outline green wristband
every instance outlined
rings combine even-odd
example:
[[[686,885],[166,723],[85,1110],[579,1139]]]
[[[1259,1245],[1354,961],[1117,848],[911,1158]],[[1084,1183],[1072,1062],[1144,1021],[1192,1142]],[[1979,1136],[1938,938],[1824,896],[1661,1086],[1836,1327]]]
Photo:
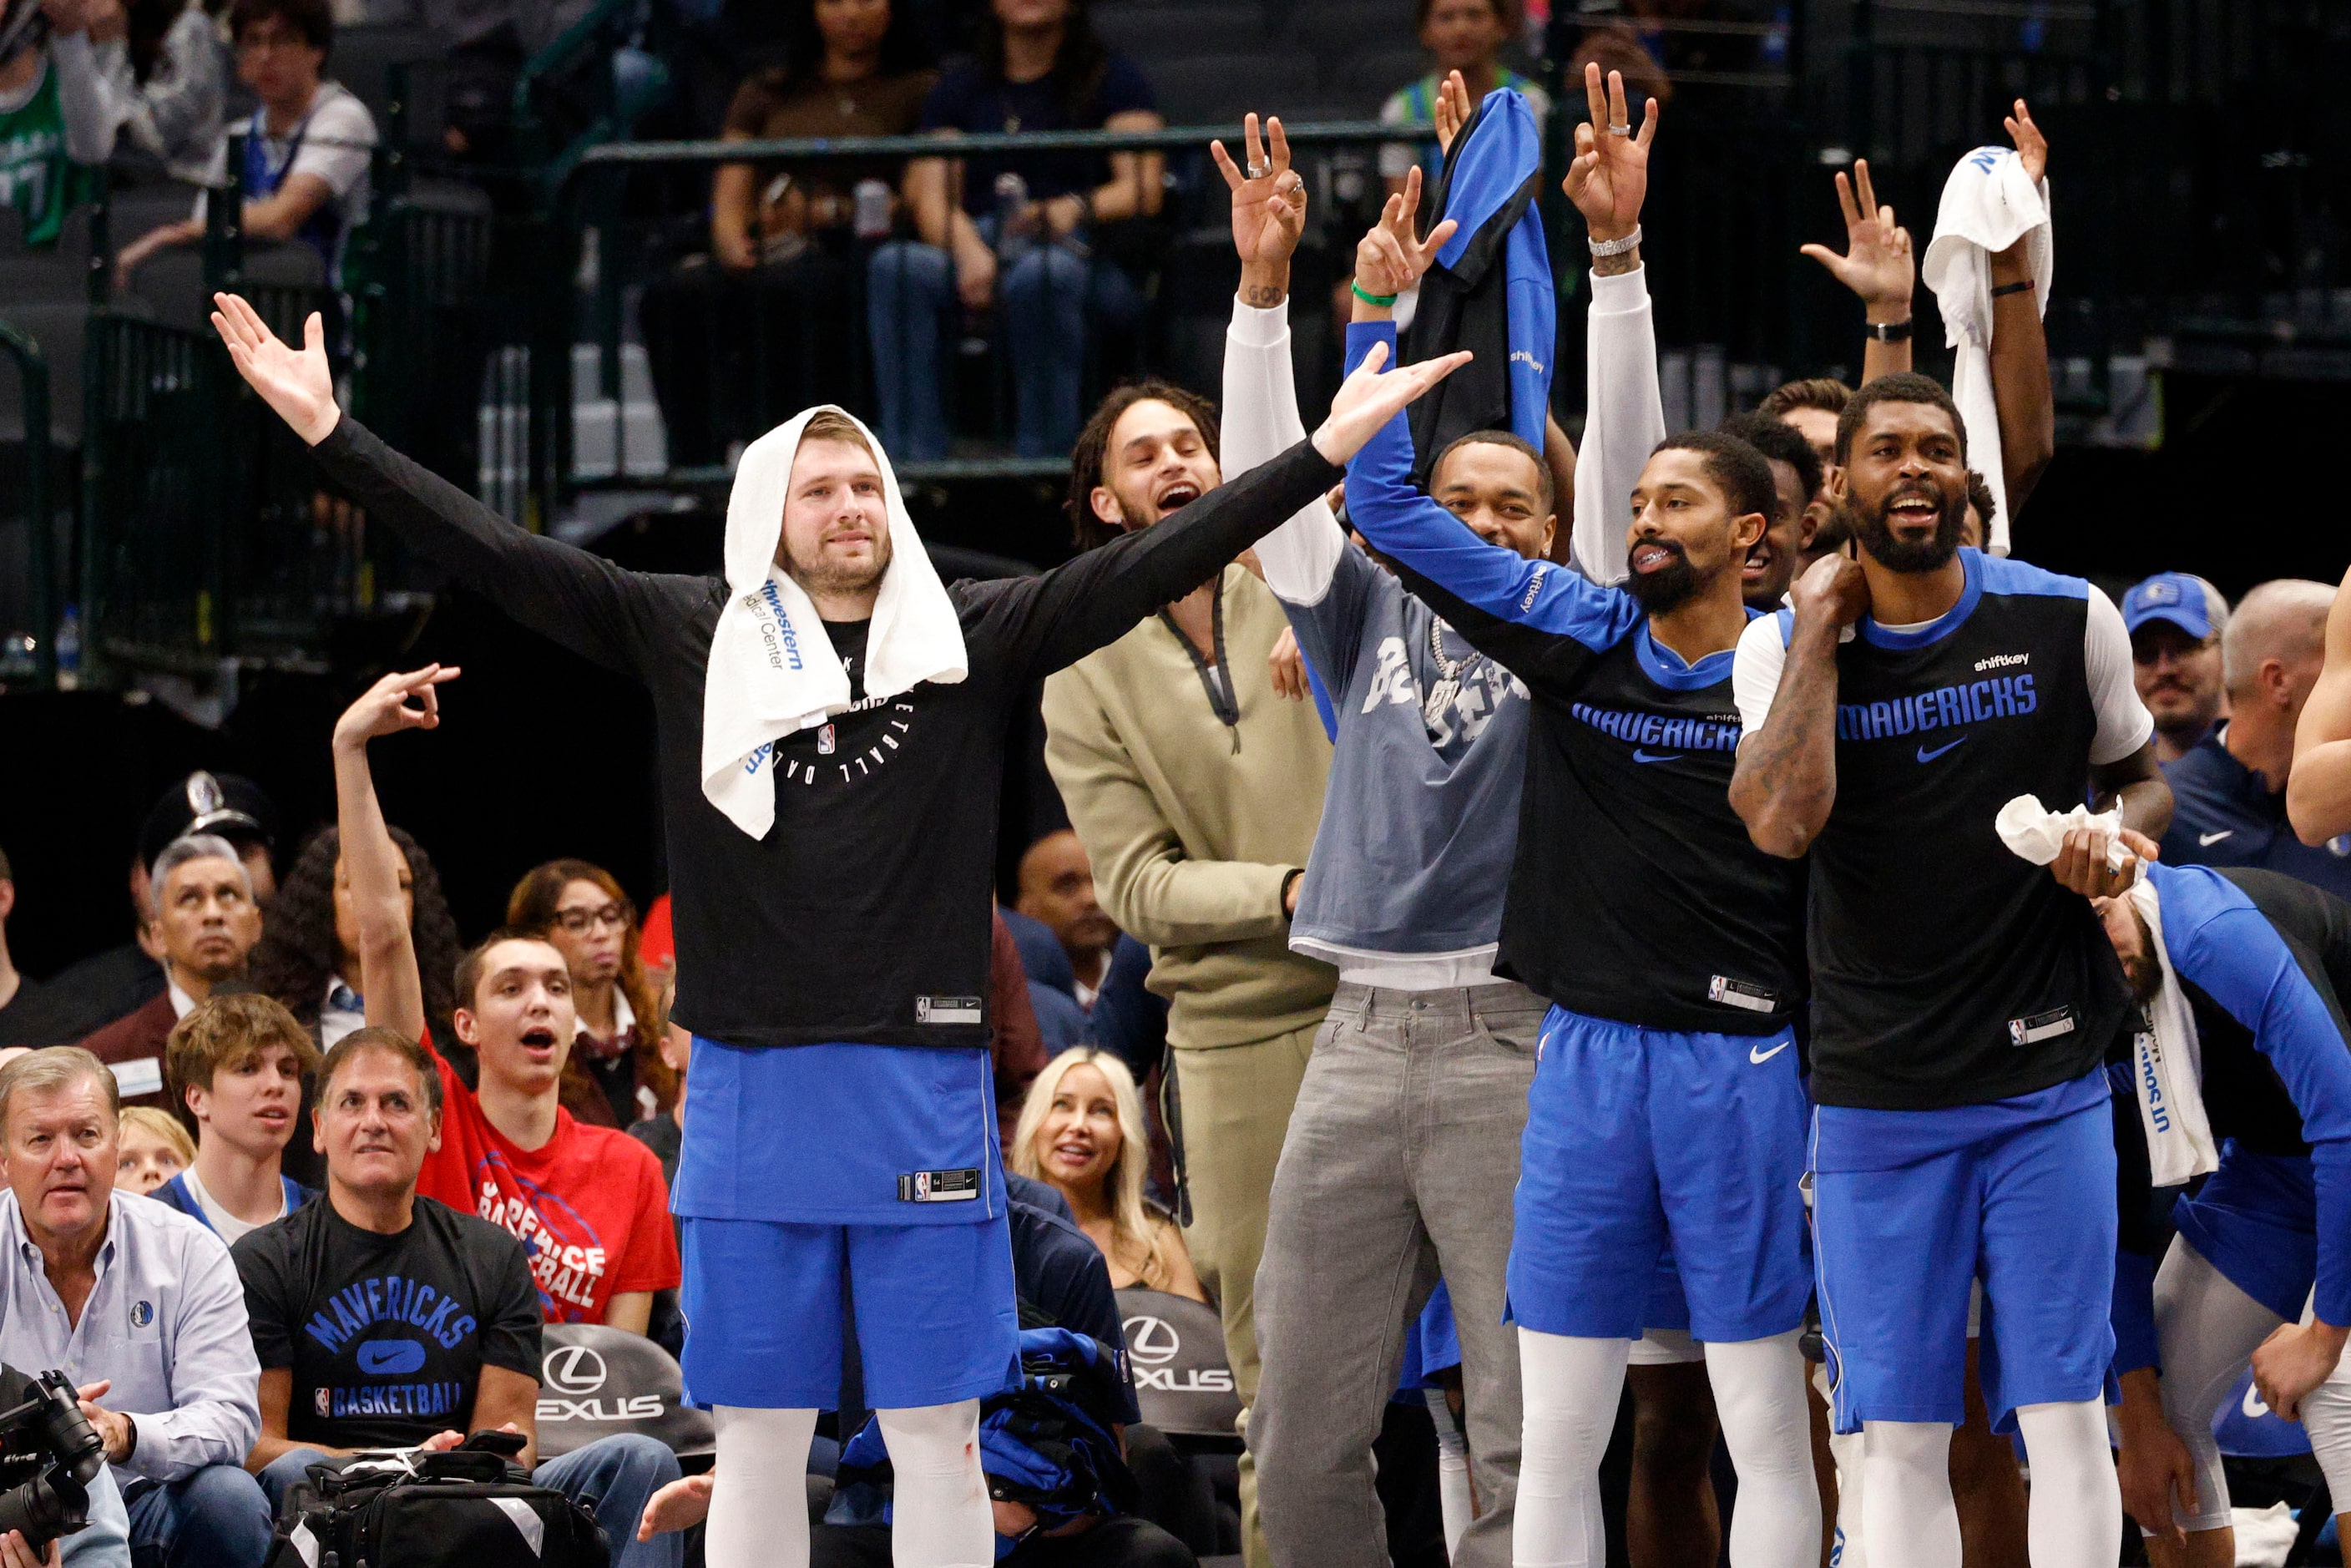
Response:
[[[1351,290],[1355,298],[1368,304],[1381,308],[1389,308],[1394,306],[1399,296],[1391,294],[1384,296],[1371,294],[1363,289],[1360,285],[1351,280]]]

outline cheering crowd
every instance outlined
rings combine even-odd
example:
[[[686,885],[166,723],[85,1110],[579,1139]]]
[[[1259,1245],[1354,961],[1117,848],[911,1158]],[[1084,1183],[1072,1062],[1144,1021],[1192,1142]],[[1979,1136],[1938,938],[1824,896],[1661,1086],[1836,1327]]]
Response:
[[[1432,1413],[1451,1559],[1533,1568],[1606,1560],[1599,1468],[1628,1387],[1635,1413],[1626,1548],[1637,1566],[1860,1564],[2112,1564],[2127,1516],[2162,1568],[2237,1561],[2214,1418],[2246,1372],[2351,1501],[2351,597],[2291,580],[2241,596],[2167,571],[2123,596],[2033,567],[2021,505],[2050,459],[2048,147],[2022,101],[1970,189],[1989,224],[1922,253],[1963,341],[1952,390],[1910,369],[1914,246],[1860,166],[1837,177],[1846,247],[1806,246],[1865,308],[1863,384],[1794,382],[1716,430],[1667,430],[1639,225],[1660,114],[1592,66],[1564,187],[1589,235],[1587,423],[1573,444],[1547,413],[1558,298],[1523,196],[1541,144],[1523,96],[1440,88],[1445,214],[1426,225],[1415,166],[1355,251],[1343,390],[1311,425],[1292,381],[1289,274],[1308,201],[1278,120],[1217,147],[1241,268],[1217,403],[1160,382],[1122,387],[1079,430],[1068,492],[1079,557],[1037,577],[942,583],[905,513],[884,441],[828,405],[753,440],[737,465],[721,578],[643,575],[513,525],[389,448],[337,406],[319,322],[290,347],[232,295],[214,319],[238,368],[354,504],[520,622],[651,691],[672,885],[653,920],[586,861],[530,869],[495,934],[462,947],[425,850],[385,821],[368,757],[464,698],[455,667],[384,675],[331,735],[339,817],[279,867],[275,809],[249,781],[195,774],[157,804],[131,871],[139,946],[76,972],[118,1002],[77,1046],[28,1037],[70,999],[0,965],[0,1039],[39,1045],[0,1066],[0,1362],[70,1375],[110,1461],[72,1562],[256,1564],[305,1479],[368,1448],[507,1441],[539,1483],[590,1503],[622,1564],[678,1563],[690,1530],[712,1563],[1183,1565],[1220,1544],[1189,1457],[1141,1422],[1114,1291],[1140,1288],[1214,1304],[1242,1413],[1238,1545],[1253,1565],[1377,1563],[1391,1550],[1374,1447],[1398,1396]],[[716,1421],[716,1468],[693,1477],[647,1436],[537,1457],[543,1327],[583,1323],[652,1338]],[[1047,763],[1071,824],[1026,849],[1014,907],[993,908],[995,794],[1008,727],[1041,680]],[[1739,1479],[1726,1532],[1707,1468],[1719,1432]],[[835,1478],[813,1523],[804,1473]]]

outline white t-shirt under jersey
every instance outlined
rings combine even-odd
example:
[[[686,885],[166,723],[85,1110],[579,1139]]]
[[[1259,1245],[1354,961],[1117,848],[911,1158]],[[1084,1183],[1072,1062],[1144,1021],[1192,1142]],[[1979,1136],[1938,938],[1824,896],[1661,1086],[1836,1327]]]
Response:
[[[233,1246],[246,1235],[260,1228],[265,1224],[285,1218],[287,1211],[282,1182],[279,1209],[268,1220],[258,1223],[245,1221],[224,1207],[205,1190],[192,1166],[181,1175],[190,1195],[195,1198],[205,1218],[225,1243]]]

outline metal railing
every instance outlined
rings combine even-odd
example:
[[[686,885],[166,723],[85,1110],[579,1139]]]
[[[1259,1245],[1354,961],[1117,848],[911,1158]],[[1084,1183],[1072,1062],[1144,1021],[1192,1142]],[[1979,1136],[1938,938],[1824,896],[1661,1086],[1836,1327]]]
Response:
[[[26,631],[33,640],[29,664],[34,683],[44,686],[54,684],[57,671],[56,641],[59,620],[57,597],[57,573],[54,544],[55,522],[50,479],[51,438],[48,366],[40,346],[17,329],[0,319],[0,350],[13,364],[18,375],[25,451],[24,512],[27,536]],[[22,655],[18,649],[0,649],[0,656],[14,662]]]
[[[559,188],[538,277],[584,277],[588,382],[574,398],[575,303],[558,288],[538,291],[528,359],[528,481],[534,516],[554,517],[577,489],[602,485],[707,488],[726,479],[726,462],[649,462],[622,413],[629,304],[669,277],[670,256],[653,247],[658,235],[628,214],[662,204],[632,189],[632,182],[683,183],[700,198],[718,164],[785,165],[804,178],[811,171],[897,166],[914,159],[1156,152],[1169,155],[1162,214],[1127,231],[1149,235],[1136,275],[1145,316],[1128,336],[1155,350],[1171,294],[1196,266],[1238,270],[1225,231],[1222,191],[1206,155],[1211,138],[1239,148],[1240,126],[1114,131],[611,143],[587,148]],[[842,399],[871,414],[874,387],[867,364],[868,265],[883,243],[910,237],[900,221],[885,235],[842,240],[829,263],[839,289],[816,319],[787,319],[757,290],[743,290],[747,315],[732,322],[737,337],[784,348],[754,357],[750,377],[790,368],[776,361],[806,355],[812,332],[847,357]],[[1433,127],[1352,121],[1285,126],[1312,193],[1307,251],[1349,248],[1384,195],[1374,171],[1374,150],[1382,143],[1426,141]],[[1066,466],[1061,455],[1024,458],[967,449],[958,455],[898,465],[909,482],[1050,476]],[[956,354],[946,362],[951,399],[962,373],[964,398],[998,442],[1009,433],[1008,376],[999,359]],[[607,480],[579,476],[573,408],[586,402],[612,419]],[[770,424],[801,406],[789,376],[777,375],[774,383],[717,392],[752,406]],[[1138,352],[1121,369],[1138,370],[1160,355]],[[1100,384],[1110,367],[1092,361],[1088,381]],[[1301,307],[1298,314],[1324,317],[1319,298]],[[969,332],[955,334],[964,346],[981,340]],[[987,339],[1002,339],[999,313]]]

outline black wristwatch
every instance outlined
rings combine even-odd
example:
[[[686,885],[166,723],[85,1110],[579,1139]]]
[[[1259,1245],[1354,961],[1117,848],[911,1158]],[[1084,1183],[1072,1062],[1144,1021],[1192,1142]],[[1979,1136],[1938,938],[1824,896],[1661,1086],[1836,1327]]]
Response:
[[[1905,320],[1900,322],[1866,324],[1866,329],[1869,335],[1880,342],[1892,343],[1908,341],[1912,335],[1912,321]]]

